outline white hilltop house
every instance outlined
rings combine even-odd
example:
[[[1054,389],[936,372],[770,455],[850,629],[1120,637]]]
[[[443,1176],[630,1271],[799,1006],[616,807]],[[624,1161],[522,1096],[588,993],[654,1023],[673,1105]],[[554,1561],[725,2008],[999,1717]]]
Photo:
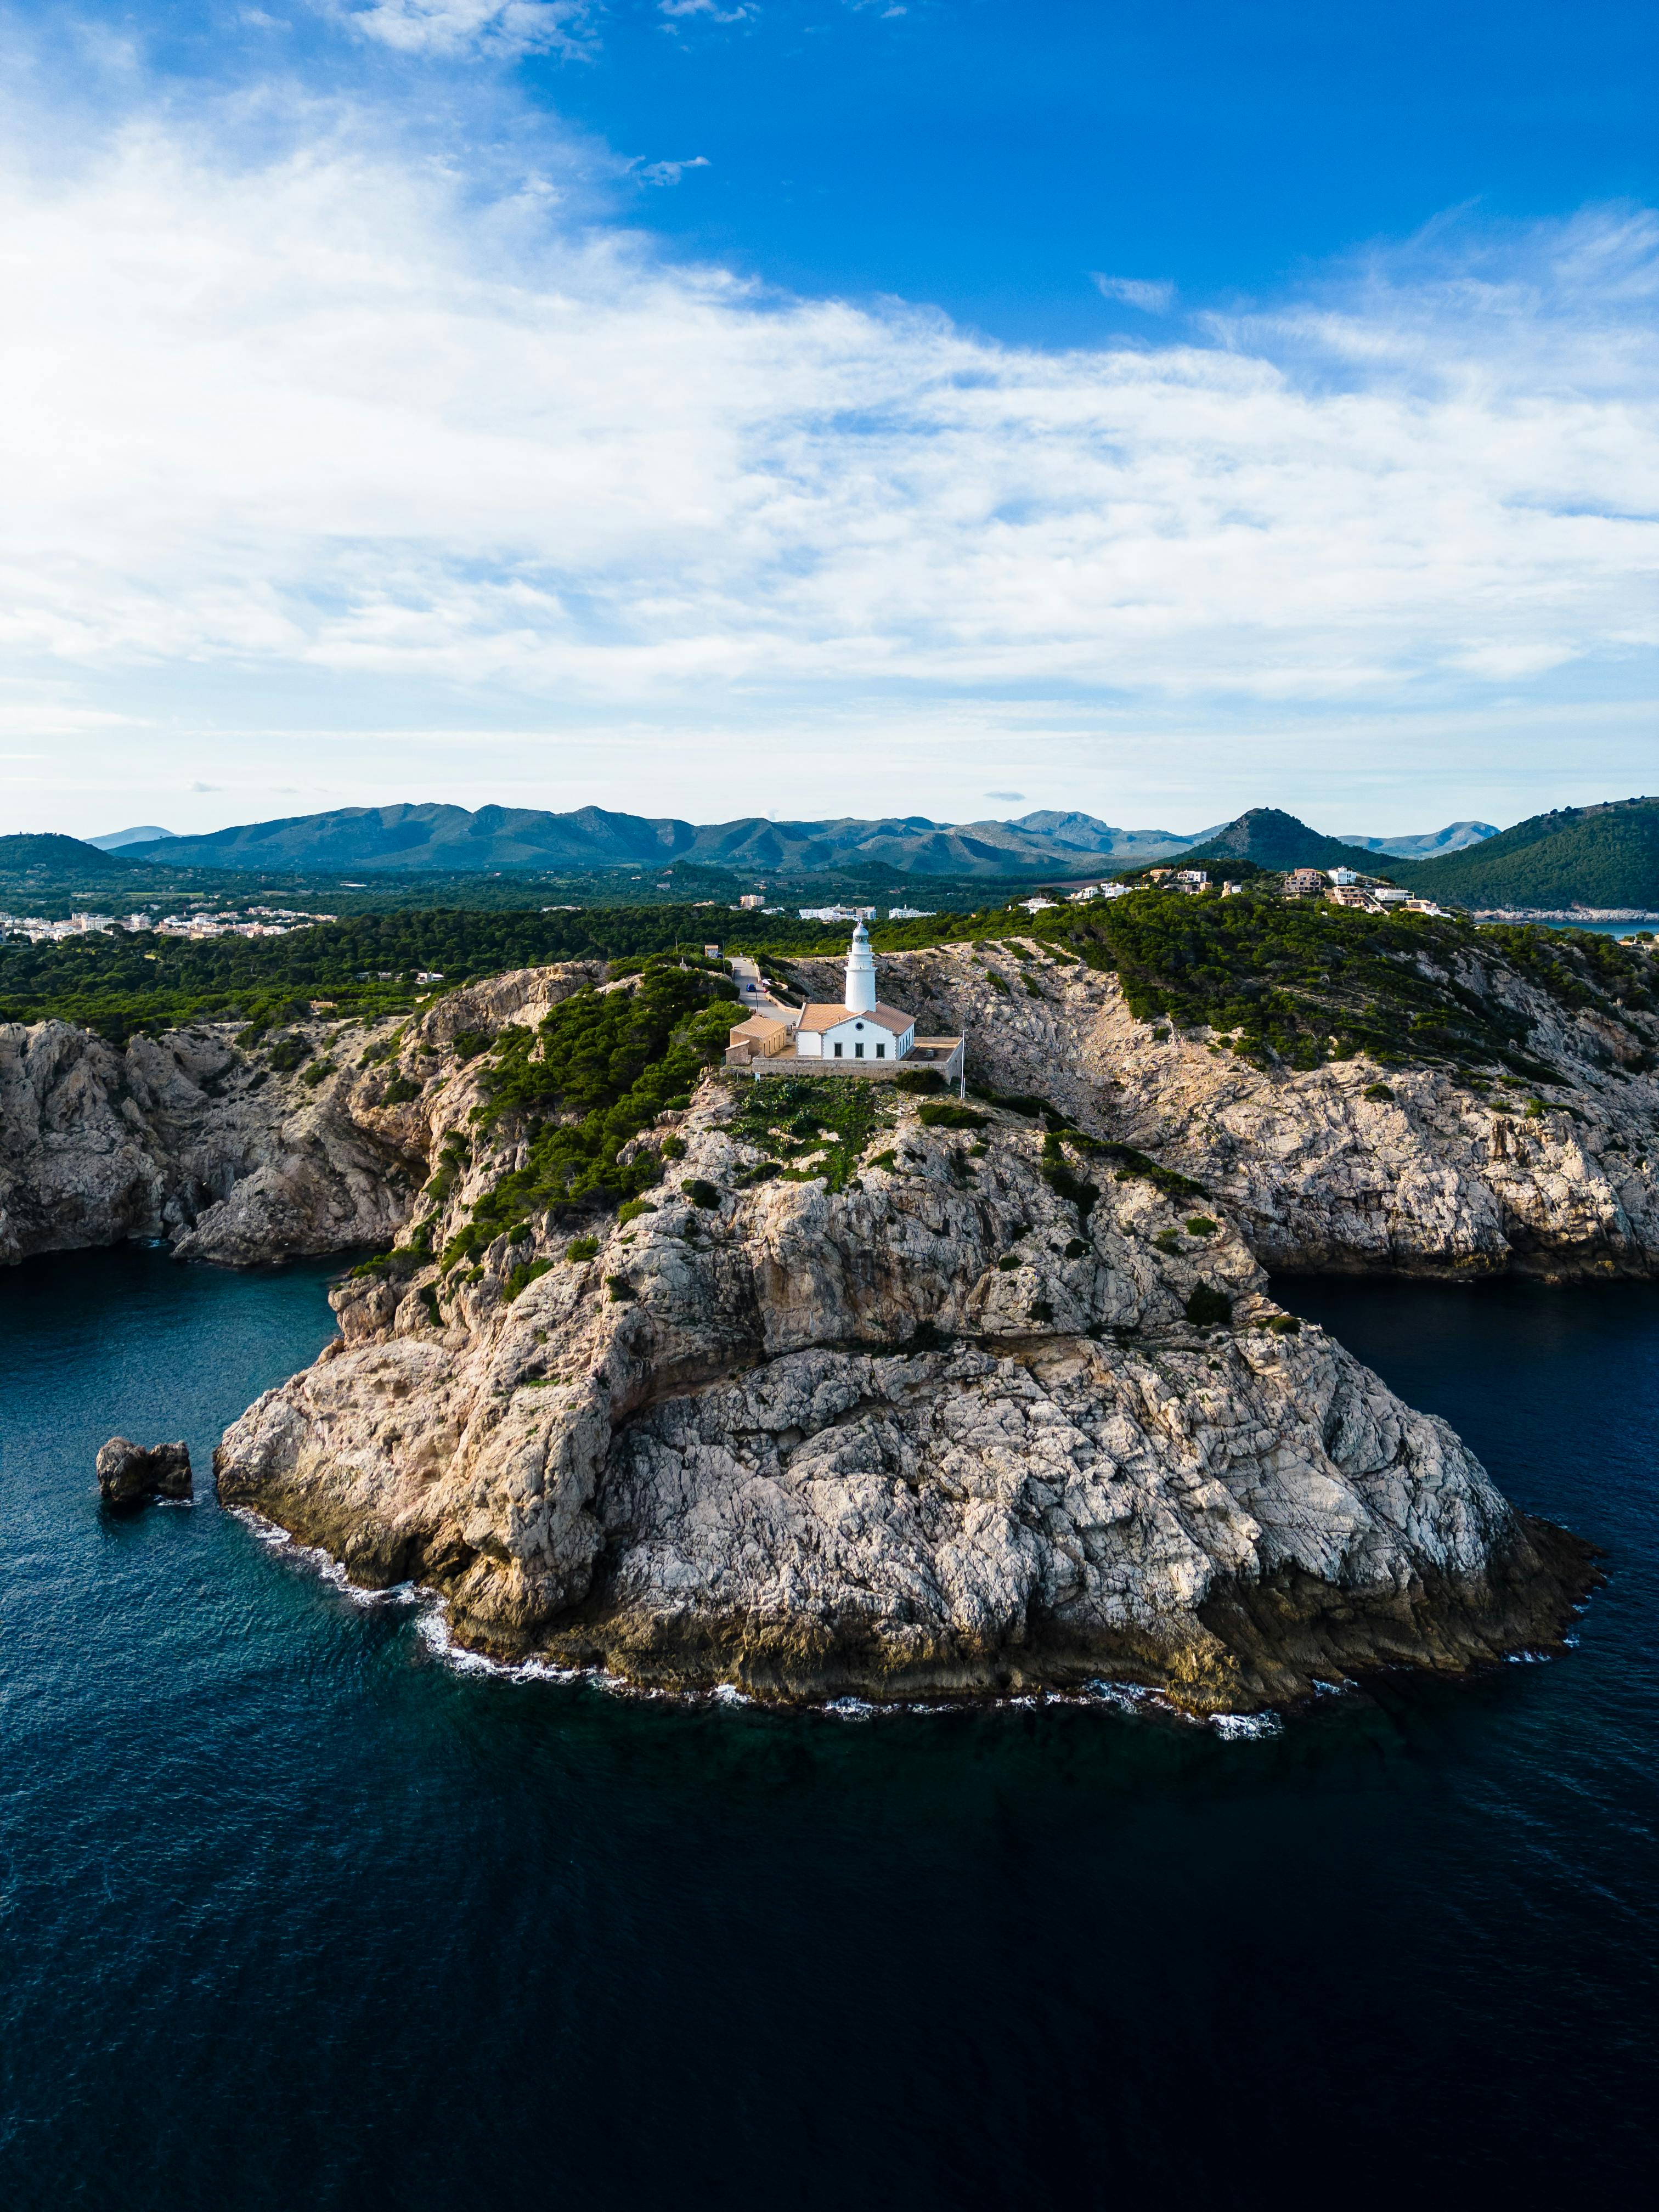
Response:
[[[731,1030],[726,1066],[750,1068],[755,1076],[812,1073],[886,1078],[909,1069],[932,1069],[961,1085],[965,1082],[965,1038],[918,1036],[915,1015],[881,1002],[878,996],[875,961],[862,919],[856,925],[847,959],[844,998],[841,1003],[811,1003],[795,1008],[770,999]]]

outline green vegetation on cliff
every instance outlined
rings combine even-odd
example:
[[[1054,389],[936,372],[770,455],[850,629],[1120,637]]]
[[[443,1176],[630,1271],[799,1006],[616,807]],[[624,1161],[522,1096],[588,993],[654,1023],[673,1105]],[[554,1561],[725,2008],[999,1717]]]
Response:
[[[555,1214],[586,1201],[614,1206],[636,1196],[661,1179],[662,1156],[648,1146],[624,1163],[620,1153],[664,1111],[685,1105],[702,1072],[723,1055],[733,1014],[734,988],[726,979],[665,963],[647,968],[634,988],[600,992],[586,988],[560,1002],[535,1030],[515,1024],[501,1031],[484,1070],[485,1103],[477,1112],[479,1143],[504,1136],[528,1148],[525,1162],[496,1179],[443,1250],[446,1270],[537,1213]]]
[[[1478,931],[1466,922],[1417,916],[1383,917],[1318,902],[1254,896],[1192,898],[1171,892],[1151,891],[1039,919],[1039,933],[1078,949],[1091,967],[1116,972],[1131,1010],[1139,1018],[1221,1032],[1244,1057],[1304,1067],[1364,1052],[1386,1064],[1438,1064],[1474,1070],[1500,1065],[1536,1080],[1550,1073],[1528,1051],[1529,1024],[1492,988],[1491,969],[1505,965],[1524,975],[1568,1010],[1594,1006],[1617,1021],[1628,1011],[1656,1012],[1650,961],[1613,940],[1581,933],[1522,927]]]

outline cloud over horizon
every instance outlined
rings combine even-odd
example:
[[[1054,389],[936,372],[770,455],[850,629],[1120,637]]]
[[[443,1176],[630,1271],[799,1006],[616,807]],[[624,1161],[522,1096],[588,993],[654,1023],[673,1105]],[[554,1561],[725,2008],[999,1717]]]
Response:
[[[1091,699],[1157,713],[1474,711],[1570,669],[1599,694],[1650,681],[1655,635],[1656,374],[1650,349],[1659,220],[1619,207],[1510,232],[1465,222],[1327,270],[1293,295],[1209,318],[1184,342],[1049,352],[990,342],[925,307],[795,298],[660,256],[647,236],[575,207],[548,174],[492,175],[459,147],[410,147],[362,109],[295,99],[276,150],[252,161],[173,106],[140,109],[67,172],[13,163],[0,176],[0,255],[17,343],[0,371],[2,637],[13,666],[99,707],[110,681],[217,667],[255,693],[272,678],[425,693],[452,725],[474,699],[572,702],[621,725],[711,698],[942,708]],[[371,12],[414,27],[518,20],[514,9],[415,0]]]

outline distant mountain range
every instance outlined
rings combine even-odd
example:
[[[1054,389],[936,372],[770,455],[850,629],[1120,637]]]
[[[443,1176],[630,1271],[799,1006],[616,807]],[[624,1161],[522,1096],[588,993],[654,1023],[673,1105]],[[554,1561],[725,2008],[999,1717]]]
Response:
[[[1499,834],[1496,825],[1469,820],[1456,822],[1437,832],[1387,837],[1375,837],[1347,833],[1336,833],[1337,841],[1347,846],[1376,853],[1409,858],[1433,858],[1462,849]]]
[[[663,868],[681,862],[754,872],[806,873],[878,866],[906,873],[995,878],[1158,858],[1185,849],[1193,838],[1168,831],[1125,831],[1080,813],[1042,813],[1021,821],[943,824],[921,817],[776,822],[757,817],[709,826],[587,808],[568,813],[487,806],[472,812],[459,806],[424,804],[352,809],[234,827],[208,834],[122,843],[125,856],[178,866],[331,872],[393,869],[422,873],[513,869]]]
[[[356,809],[135,842],[130,831],[89,842],[46,835],[0,837],[0,874],[67,878],[143,871],[148,865],[315,875],[632,870],[653,884],[678,863],[724,869],[754,879],[883,868],[921,877],[1076,882],[1177,856],[1222,868],[1245,861],[1267,869],[1347,865],[1465,906],[1549,908],[1585,905],[1659,911],[1659,798],[1638,798],[1537,816],[1502,832],[1473,821],[1409,838],[1340,839],[1324,836],[1281,810],[1258,807],[1202,833],[1121,830],[1085,813],[1038,811],[1015,821],[947,824],[921,817],[777,823],[757,817],[707,826],[586,808],[570,813],[429,805]]]
[[[586,808],[570,812],[422,804],[346,809],[178,837],[158,832],[146,842],[130,830],[94,841],[127,857],[173,866],[331,873],[392,870],[424,873],[525,869],[549,872],[635,867],[642,872],[684,862],[756,874],[792,875],[881,867],[921,876],[1009,878],[1152,862],[1206,845],[1231,825],[1189,833],[1118,828],[1086,813],[1040,811],[1015,820],[944,824],[922,817],[777,822],[754,817],[710,825]],[[1414,849],[1435,848],[1469,824],[1408,841]]]
[[[173,838],[175,834],[158,825],[151,824],[133,827],[90,838],[84,842],[101,850],[109,851],[119,849],[128,846]]]

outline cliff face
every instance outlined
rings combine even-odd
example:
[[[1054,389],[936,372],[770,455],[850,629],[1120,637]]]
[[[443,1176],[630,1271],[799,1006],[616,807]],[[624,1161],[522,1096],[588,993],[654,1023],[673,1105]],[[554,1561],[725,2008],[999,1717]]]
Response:
[[[1515,1270],[1553,1280],[1659,1274],[1659,1079],[1639,1067],[1639,1039],[1590,1010],[1574,1015],[1518,977],[1502,986],[1549,1060],[1571,1077],[1529,1115],[1530,1083],[1475,1092],[1437,1070],[1387,1069],[1358,1059],[1304,1073],[1259,1069],[1226,1050],[1209,1031],[1177,1033],[1131,1015],[1115,977],[1048,957],[1032,945],[1029,961],[962,947],[883,957],[883,993],[942,1030],[968,1032],[969,1074],[1006,1091],[1043,1095],[1090,1130],[1141,1147],[1193,1177],[1232,1212],[1255,1254],[1273,1268],[1470,1278]],[[835,988],[830,964],[798,962],[793,969],[815,995]]]
[[[347,1281],[334,1294],[343,1334],[311,1370],[262,1399],[228,1432],[216,1462],[221,1492],[331,1551],[365,1584],[419,1581],[442,1592],[461,1639],[506,1656],[532,1652],[677,1687],[732,1681],[773,1696],[933,1694],[1112,1677],[1158,1686],[1195,1710],[1247,1709],[1380,1661],[1453,1668],[1556,1637],[1589,1577],[1583,1546],[1516,1515],[1445,1425],[1413,1412],[1320,1330],[1286,1322],[1244,1240],[1218,1212],[1044,1139],[1029,1119],[998,1112],[976,1130],[922,1126],[914,1102],[890,1091],[846,1188],[817,1175],[809,1139],[781,1175],[751,1118],[768,1093],[716,1077],[642,1141],[684,1141],[646,1212],[601,1228],[591,1258],[544,1218],[488,1247],[474,1269]],[[441,1240],[514,1152],[476,1154],[446,1200]],[[447,1088],[434,1129],[463,1130],[471,1095],[464,1079]]]
[[[389,1041],[394,1024],[338,1031],[318,1019],[289,1025],[284,1033],[307,1053],[297,1066],[274,1066],[270,1046],[238,1050],[239,1024],[203,1024],[155,1038],[136,1036],[124,1051],[64,1022],[0,1025],[0,1264],[42,1252],[106,1245],[134,1237],[167,1237],[177,1256],[242,1266],[386,1243],[404,1221],[426,1170],[430,1110],[455,1068],[448,1040],[470,1025],[492,1027],[529,1005],[539,1009],[595,972],[580,966],[511,976],[452,994],[420,1029],[426,1051],[364,1069],[362,1056]],[[383,1103],[389,1079],[401,1074],[416,1097],[394,1106]]]

